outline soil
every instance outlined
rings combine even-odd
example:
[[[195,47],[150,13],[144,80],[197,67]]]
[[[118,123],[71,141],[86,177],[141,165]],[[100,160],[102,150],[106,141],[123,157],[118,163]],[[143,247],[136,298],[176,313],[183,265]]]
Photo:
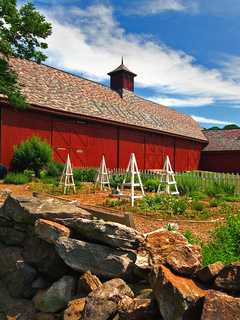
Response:
[[[181,232],[188,230],[205,242],[209,239],[211,231],[213,230],[218,223],[222,221],[222,218],[216,219],[212,221],[193,221],[182,219],[172,220],[174,219],[159,219],[142,215],[138,213],[133,213],[136,229],[142,232],[147,233],[155,230],[161,228],[167,224],[173,222],[178,224],[180,233]],[[83,193],[81,193],[74,195],[64,195],[60,197],[69,200],[77,200],[81,203],[85,205],[101,206],[106,200],[109,196],[109,192],[98,192],[94,193],[91,189],[86,188]],[[32,192],[29,185],[10,185],[1,183],[0,186],[0,202],[3,202],[5,198],[8,191],[11,191],[13,194],[21,196],[31,196]]]

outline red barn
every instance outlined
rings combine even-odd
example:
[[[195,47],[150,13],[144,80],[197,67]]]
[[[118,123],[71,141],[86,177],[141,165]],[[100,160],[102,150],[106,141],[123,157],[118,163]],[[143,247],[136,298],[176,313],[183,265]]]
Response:
[[[209,144],[203,149],[201,157],[201,163],[200,167],[202,170],[218,172],[233,173],[240,173],[240,129],[234,129],[230,130],[209,130],[203,131],[209,142]]]
[[[13,147],[33,135],[37,135],[47,140],[53,149],[55,159],[64,162],[68,153],[69,153],[74,166],[98,166],[102,155],[105,154],[108,166],[112,168],[125,168],[131,152],[135,152],[140,169],[158,169],[162,167],[165,156],[169,156],[175,171],[182,171],[198,169],[201,151],[207,140],[197,124],[191,117],[140,97],[134,94],[134,79],[136,75],[130,71],[122,64],[115,70],[109,73],[111,80],[111,87],[106,86],[54,68],[25,60],[13,59],[11,63],[13,70],[17,73],[22,90],[30,105],[28,111],[18,111],[9,105],[8,101],[2,97],[0,101],[1,113],[0,160],[4,165],[9,166],[13,155]]]

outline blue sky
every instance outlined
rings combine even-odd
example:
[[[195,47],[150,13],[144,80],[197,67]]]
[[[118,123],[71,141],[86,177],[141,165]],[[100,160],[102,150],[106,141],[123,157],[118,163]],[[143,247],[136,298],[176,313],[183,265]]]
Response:
[[[48,64],[61,68],[103,83],[108,84],[108,78],[107,73],[119,65],[122,54],[128,68],[139,75],[136,79],[136,93],[147,98],[169,106],[193,116],[204,128],[215,125],[222,126],[229,123],[240,124],[240,0],[124,0],[120,1],[106,0],[89,1],[85,0],[54,0],[50,1],[40,0],[34,0],[35,5],[46,15],[53,25],[53,34],[49,39]]]

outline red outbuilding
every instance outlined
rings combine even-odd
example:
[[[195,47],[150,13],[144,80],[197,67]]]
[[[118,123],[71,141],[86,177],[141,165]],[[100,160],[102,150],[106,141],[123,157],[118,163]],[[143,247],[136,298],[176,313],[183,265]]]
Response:
[[[240,129],[234,129],[230,130],[205,130],[204,133],[210,143],[202,150],[200,169],[207,171],[221,172],[230,173],[240,173]]]
[[[12,59],[11,63],[12,69],[16,72],[24,94],[30,106],[27,111],[19,111],[13,108],[4,97],[0,98],[1,113],[0,160],[4,165],[10,166],[13,154],[13,147],[32,136],[37,135],[45,139],[53,147],[55,160],[65,162],[68,152],[75,167],[95,167],[99,165],[102,154],[105,154],[107,163],[110,168],[125,168],[131,153],[135,152],[140,169],[157,169],[162,168],[165,157],[169,155],[173,168],[177,171],[184,171],[198,169],[201,151],[208,141],[197,124],[191,117],[140,97],[134,94],[134,79],[136,75],[127,69],[123,63],[115,70],[109,73],[111,82],[110,87],[80,77],[51,67],[20,59]]]

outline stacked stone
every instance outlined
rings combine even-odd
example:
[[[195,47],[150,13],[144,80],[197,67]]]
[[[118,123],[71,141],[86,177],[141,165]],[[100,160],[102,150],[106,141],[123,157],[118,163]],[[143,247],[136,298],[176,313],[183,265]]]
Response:
[[[144,235],[135,230],[120,224],[94,219],[88,212],[73,204],[49,198],[32,197],[27,199],[9,196],[0,210],[0,320],[52,320],[56,319],[73,320],[125,320],[160,319],[169,320],[192,319],[196,320],[227,319],[240,319],[240,264],[224,265],[218,262],[202,269],[200,248],[189,244],[181,234],[163,229]]]

